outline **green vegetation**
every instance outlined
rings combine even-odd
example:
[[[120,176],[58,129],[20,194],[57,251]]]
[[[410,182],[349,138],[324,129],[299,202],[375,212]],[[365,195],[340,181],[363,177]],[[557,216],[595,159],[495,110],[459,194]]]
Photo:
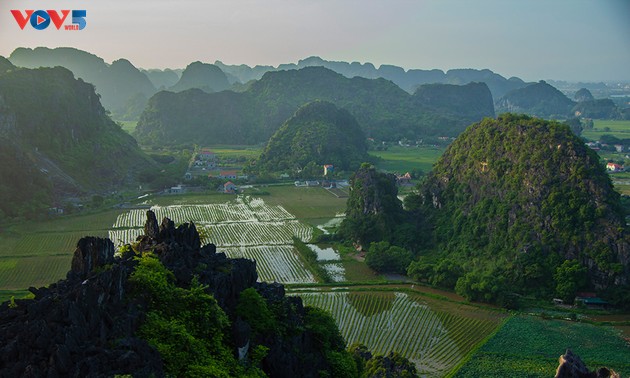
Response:
[[[200,89],[208,93],[217,92],[228,89],[230,85],[225,74],[220,68],[213,64],[208,64],[197,61],[188,65],[182,73],[181,77],[177,83],[169,89],[170,91],[179,92],[195,88]]]
[[[599,141],[602,135],[608,134],[620,139],[626,139],[630,138],[630,120],[593,120],[594,126],[592,130],[584,130],[581,135],[588,140],[595,141]]]
[[[139,335],[156,348],[164,362],[166,373],[175,376],[203,376],[228,377],[243,374],[243,367],[238,364],[225,340],[229,331],[229,322],[226,315],[213,297],[205,292],[205,288],[194,279],[189,290],[176,286],[173,273],[164,267],[157,258],[147,253],[138,258],[139,263],[129,278],[134,295],[147,303],[146,318],[140,328]],[[249,373],[253,376],[263,376],[262,372],[256,370]]]
[[[434,164],[443,153],[445,148],[429,146],[410,147],[392,146],[388,146],[387,150],[375,150],[369,151],[370,155],[381,158],[375,162],[375,166],[380,170],[394,173],[417,172],[428,173],[432,168]]]
[[[305,304],[318,307],[330,312],[339,325],[340,331],[347,343],[353,345],[349,350],[354,354],[357,343],[365,345],[376,355],[386,356],[394,350],[413,363],[421,375],[429,377],[442,377],[449,371],[456,366],[458,362],[488,335],[492,333],[502,321],[504,314],[479,308],[473,308],[462,304],[440,300],[418,295],[412,291],[384,291],[375,286],[370,286],[362,290],[309,292],[299,292]],[[377,360],[371,363],[378,365]],[[369,365],[363,365],[364,370]]]
[[[321,177],[323,173],[323,165],[330,164],[338,171],[356,170],[362,162],[368,158],[364,134],[354,118],[347,111],[338,109],[331,103],[320,101],[315,101],[300,107],[293,117],[286,121],[271,138],[262,153],[259,159],[252,163],[248,170],[260,173],[267,172],[290,172],[293,177],[299,176],[304,178]]]
[[[406,215],[397,196],[397,191],[394,175],[379,172],[371,165],[364,163],[361,167],[350,179],[351,187],[350,196],[347,203],[346,216],[339,229],[340,236],[347,240],[360,243],[366,246],[373,242],[386,241],[399,246],[406,246],[413,245],[414,237],[413,228],[405,225]]]
[[[117,125],[118,123],[124,131],[132,135],[137,125],[137,121],[116,121]]]
[[[590,370],[605,366],[614,370],[622,376],[628,376],[630,372],[630,352],[625,341],[612,328],[558,320],[548,320],[527,316],[514,316],[489,341],[473,354],[469,361],[455,373],[452,377],[505,377],[509,376],[546,377],[553,376],[558,365],[558,357],[570,348],[582,359]]]
[[[403,248],[396,246],[391,246],[386,240],[381,242],[375,242],[371,243],[365,257],[365,263],[371,268],[379,272],[383,272],[405,274],[408,266],[411,262],[413,258],[411,252]]]
[[[147,99],[156,92],[156,89],[148,78],[128,61],[124,59],[120,59],[108,64],[101,58],[90,53],[73,48],[65,47],[50,49],[46,47],[38,47],[34,49],[26,48],[16,48],[9,58],[16,66],[31,68],[48,67],[64,67],[72,72],[74,76],[94,85],[105,108],[112,112],[116,119],[123,120],[136,120],[146,105]]]
[[[293,236],[293,243],[297,252],[301,258],[303,262],[305,267],[313,273],[318,282],[324,283],[328,283],[332,281],[327,271],[318,263],[317,258],[317,253],[315,252],[299,239]]]

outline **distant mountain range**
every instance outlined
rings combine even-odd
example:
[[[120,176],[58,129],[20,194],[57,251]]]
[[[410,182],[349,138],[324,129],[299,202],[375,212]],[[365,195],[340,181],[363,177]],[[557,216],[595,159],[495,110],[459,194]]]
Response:
[[[302,105],[315,100],[324,100],[347,110],[355,117],[366,136],[384,140],[397,140],[404,137],[411,139],[432,136],[456,136],[469,124],[485,116],[494,117],[492,97],[488,87],[482,83],[473,83],[462,86],[436,84],[421,88],[412,96],[390,81],[384,79],[348,78],[323,67],[309,67],[298,70],[268,72],[259,80],[251,83],[245,91],[239,93],[228,91],[209,93],[194,89],[178,93],[160,92],[153,96],[138,123],[135,135],[140,142],[150,145],[167,141],[172,144],[250,143],[264,143]]]
[[[406,71],[403,68],[391,65],[382,65],[377,69],[370,63],[352,63],[328,61],[317,57],[311,57],[300,61],[296,64],[282,64],[277,67],[267,66],[226,65],[218,61],[213,65],[198,62],[192,63],[186,69],[140,70],[127,60],[121,59],[108,64],[101,58],[93,54],[73,48],[53,48],[39,47],[34,49],[26,48],[18,48],[8,58],[14,65],[29,68],[62,66],[72,71],[76,77],[95,85],[97,93],[101,95],[103,106],[110,111],[115,119],[128,120],[136,120],[148,98],[160,90],[180,91],[185,89],[198,88],[208,92],[228,89],[230,85],[240,85],[262,78],[265,73],[273,71],[295,70],[307,67],[319,66],[324,67],[350,78],[358,76],[369,79],[383,78],[391,81],[409,93],[413,93],[420,85],[433,83],[463,85],[472,82],[486,82],[495,100],[511,90],[522,87],[526,84],[521,79],[513,78],[507,79],[489,70],[457,69],[448,71],[411,69]],[[210,69],[214,77],[209,81],[198,75],[210,75]],[[227,80],[227,85],[220,73],[213,66],[222,70]]]
[[[214,63],[227,74],[232,76],[243,83],[253,80],[259,80],[265,73],[270,71],[293,70],[308,67],[324,67],[350,78],[357,76],[370,79],[383,78],[391,81],[409,93],[413,93],[420,85],[433,83],[463,85],[472,82],[484,82],[489,88],[494,98],[499,98],[511,90],[525,86],[525,82],[517,77],[513,77],[508,79],[487,69],[482,70],[470,69],[456,69],[445,71],[434,69],[430,70],[412,69],[406,71],[400,67],[392,65],[381,65],[378,69],[371,63],[367,63],[328,61],[314,56],[299,61],[295,64],[282,64],[275,68],[271,66],[259,66],[251,67],[244,65],[226,65],[219,61]]]

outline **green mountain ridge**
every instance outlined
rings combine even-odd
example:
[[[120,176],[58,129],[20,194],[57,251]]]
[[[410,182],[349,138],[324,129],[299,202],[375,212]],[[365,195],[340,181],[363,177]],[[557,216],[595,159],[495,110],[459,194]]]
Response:
[[[0,74],[0,142],[5,159],[1,167],[3,177],[13,177],[14,180],[0,182],[4,195],[0,209],[8,216],[18,216],[22,205],[45,208],[64,196],[82,194],[86,192],[102,192],[118,188],[133,182],[135,173],[155,166],[141,151],[133,138],[127,134],[107,116],[92,85],[73,78],[73,73],[63,67],[28,69],[14,67]]]
[[[315,101],[300,107],[294,115],[284,123],[276,133],[272,136],[255,165],[256,169],[264,171],[299,170],[307,166],[313,166],[320,175],[324,164],[331,164],[338,170],[356,170],[362,162],[368,159],[366,141],[362,131],[356,120],[346,110],[336,108],[331,102]]]
[[[456,136],[469,124],[480,119],[480,115],[494,116],[490,92],[484,84],[457,87],[461,100],[457,111],[443,112],[449,105],[440,103],[425,104],[422,99],[408,94],[392,82],[383,79],[347,78],[323,67],[310,67],[299,70],[267,72],[261,80],[251,83],[244,92],[236,93],[230,91],[208,94],[201,91],[190,90],[179,93],[160,92],[151,98],[138,123],[135,136],[144,143],[150,145],[167,140],[172,144],[190,144],[231,143],[252,144],[264,142],[303,104],[316,100],[327,101],[347,110],[355,117],[368,137],[387,140],[397,140],[404,137],[411,139],[426,136]],[[486,92],[483,103],[476,98],[482,91]]]
[[[198,62],[190,63],[183,72],[178,82],[168,90],[175,92],[180,92],[188,89],[197,88],[209,93],[218,92],[229,88],[230,84],[226,76],[220,68],[215,65]]]

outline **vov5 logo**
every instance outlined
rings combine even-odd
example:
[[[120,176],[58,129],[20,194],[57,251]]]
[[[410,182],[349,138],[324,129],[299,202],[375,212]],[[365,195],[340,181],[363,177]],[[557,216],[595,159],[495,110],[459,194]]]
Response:
[[[49,27],[52,22],[58,31],[63,26],[65,30],[81,30],[85,28],[86,24],[86,10],[62,10],[58,11],[54,10],[25,10],[23,14],[21,10],[10,10],[20,28],[23,30],[29,21],[32,27],[37,30],[43,30]],[[64,25],[65,21],[70,13],[72,11],[71,24]]]

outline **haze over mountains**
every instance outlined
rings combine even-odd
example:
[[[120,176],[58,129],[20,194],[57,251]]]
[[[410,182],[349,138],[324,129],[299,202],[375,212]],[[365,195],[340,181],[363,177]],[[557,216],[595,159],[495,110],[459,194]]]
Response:
[[[301,60],[296,63],[282,64],[277,67],[267,66],[227,65],[218,60],[213,64],[194,62],[184,69],[147,70],[139,69],[126,59],[120,59],[108,64],[99,57],[84,51],[71,48],[54,48],[39,47],[34,49],[18,48],[8,58],[15,65],[29,68],[63,66],[72,71],[75,76],[95,85],[104,107],[111,112],[114,119],[137,121],[153,95],[162,90],[177,92],[197,88],[209,93],[219,92],[230,89],[240,92],[248,90],[254,81],[260,80],[268,73],[279,71],[293,71],[311,67],[324,67],[348,78],[383,79],[391,82],[412,95],[425,84],[446,84],[459,86],[473,83],[485,83],[490,91],[496,113],[513,110],[536,116],[566,118],[574,115],[576,111],[586,117],[604,114],[622,118],[628,116],[609,103],[588,103],[575,110],[570,106],[551,109],[549,105],[544,105],[545,109],[541,109],[540,102],[550,100],[544,91],[528,87],[534,83],[527,83],[517,77],[506,78],[487,69],[452,69],[445,72],[441,70],[404,69],[393,65],[382,65],[377,68],[370,63],[328,61],[314,56]],[[557,90],[552,95],[554,104],[569,104],[573,101]],[[422,99],[431,101],[427,91],[438,87],[423,87]],[[479,109],[478,116],[489,115],[482,105]],[[274,122],[278,124],[284,121],[291,113],[283,113],[283,118]],[[471,109],[466,109],[467,116],[471,115]]]
[[[486,116],[494,116],[491,94],[485,84],[470,84],[463,86],[450,86],[441,91],[443,98],[437,95],[430,101],[425,101],[423,95],[440,87],[432,87],[418,96],[407,93],[391,82],[383,79],[348,78],[322,67],[309,67],[299,70],[268,72],[258,81],[254,82],[242,93],[227,91],[210,94],[197,89],[176,93],[165,91],[153,96],[138,123],[134,136],[144,144],[152,145],[166,141],[170,144],[209,143],[229,143],[252,144],[266,142],[277,129],[303,104],[316,100],[328,101],[349,111],[357,120],[368,137],[389,140],[396,140],[405,137],[412,139],[424,136],[456,135],[472,122]]]

